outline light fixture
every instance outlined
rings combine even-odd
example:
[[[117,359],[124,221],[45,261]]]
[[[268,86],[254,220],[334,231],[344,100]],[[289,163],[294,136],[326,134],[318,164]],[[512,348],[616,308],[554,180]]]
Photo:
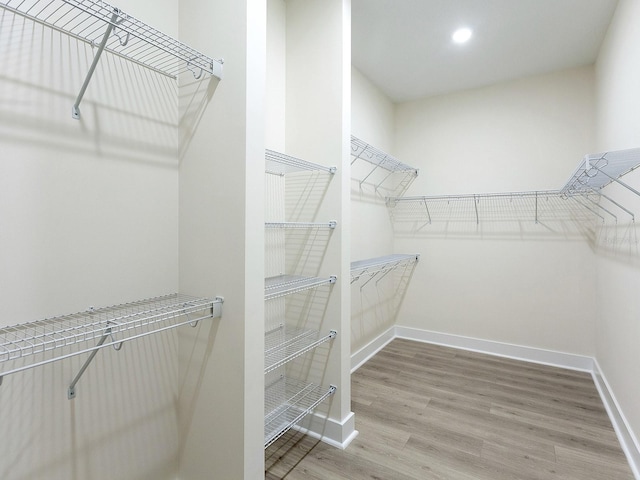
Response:
[[[465,43],[471,38],[472,34],[472,30],[468,28],[464,27],[465,28],[460,28],[455,31],[452,36],[452,40],[456,43],[461,44]]]

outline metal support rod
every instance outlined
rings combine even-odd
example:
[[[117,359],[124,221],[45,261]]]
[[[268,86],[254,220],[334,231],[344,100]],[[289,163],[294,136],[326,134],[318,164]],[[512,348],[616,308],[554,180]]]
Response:
[[[432,222],[432,221],[428,207],[426,199],[423,198],[423,202],[428,216],[428,224],[431,224]]]
[[[535,195],[535,224],[538,224],[538,193],[536,190]]]
[[[640,196],[640,191],[636,190],[627,184],[623,182],[618,179],[611,176],[601,169],[597,167],[592,165],[592,168],[594,168],[607,177],[613,181],[617,183],[626,188],[635,194],[639,196]]]
[[[68,399],[72,399],[76,397],[75,387],[77,383],[96,355],[98,351],[97,348],[92,351],[90,355],[85,362],[76,376],[72,381],[68,389]],[[111,328],[107,328],[107,329],[98,342],[96,347],[102,346],[105,341],[111,334]]]
[[[381,271],[379,271],[381,270],[377,271],[372,274],[370,274],[370,278],[369,278],[361,285],[360,290],[362,290],[366,284],[367,284],[375,278]]]
[[[594,189],[590,189],[593,191],[597,194],[603,197],[624,211],[631,216],[632,220],[635,220],[635,214],[608,196],[604,194],[600,191],[595,191]]]
[[[384,177],[383,180],[378,183],[375,187],[375,191],[377,191],[380,186],[395,172],[392,171]]]
[[[360,187],[369,177],[380,165],[379,163],[374,166],[374,167],[359,183]]]
[[[593,209],[587,205],[586,205],[580,201],[574,196],[568,197],[572,199],[584,208],[590,211],[595,215],[601,219],[604,224],[605,220],[603,216],[602,216]]]
[[[473,195],[473,198],[475,210],[476,220],[476,224],[479,225],[479,217],[478,212],[476,195]]]
[[[106,46],[108,39],[114,27],[119,23],[118,18],[120,12],[116,7],[101,42],[95,55],[84,82],[72,108],[72,118],[76,119],[80,119],[80,113],[79,106],[82,100],[103,51]]]
[[[590,202],[594,205],[607,213],[613,217],[617,224],[617,216],[594,200],[590,198],[586,195],[583,195],[583,198]]]

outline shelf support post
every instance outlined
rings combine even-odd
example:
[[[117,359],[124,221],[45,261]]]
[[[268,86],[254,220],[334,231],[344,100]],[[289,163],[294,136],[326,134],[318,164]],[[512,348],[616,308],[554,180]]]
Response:
[[[80,91],[72,108],[72,118],[76,119],[80,119],[81,116],[79,106],[82,100],[102,53],[106,46],[108,39],[116,25],[120,23],[123,19],[119,19],[120,10],[114,7],[114,12],[109,23],[96,53]]]

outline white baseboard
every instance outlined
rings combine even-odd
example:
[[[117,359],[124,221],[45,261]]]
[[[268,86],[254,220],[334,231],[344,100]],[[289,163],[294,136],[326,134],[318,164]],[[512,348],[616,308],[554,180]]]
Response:
[[[591,373],[599,393],[636,480],[640,480],[640,443],[635,436],[626,419],[595,358],[592,357],[486,340],[400,326],[396,325],[385,332],[351,356],[352,373],[395,338],[399,338],[434,344],[536,363],[574,370],[583,371]]]
[[[592,376],[616,433],[636,480],[640,480],[640,443],[635,436],[626,419],[604,375],[601,370],[597,360],[594,360],[594,368],[592,372]]]
[[[342,449],[346,449],[359,433],[355,428],[355,414],[351,412],[340,422],[325,416],[325,415],[312,412],[312,413],[306,416],[302,422],[294,427],[294,429],[330,445]]]
[[[365,363],[395,338],[396,338],[395,327],[393,326],[356,352],[351,355],[351,373],[355,372],[359,367]]]
[[[456,335],[400,326],[395,326],[396,338],[400,338],[430,343],[498,356],[569,369],[589,372],[593,371],[593,357],[536,348]]]

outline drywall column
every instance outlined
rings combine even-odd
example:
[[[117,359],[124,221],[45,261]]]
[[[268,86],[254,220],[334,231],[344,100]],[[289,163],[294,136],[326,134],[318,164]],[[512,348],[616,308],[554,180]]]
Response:
[[[209,478],[232,479],[255,479],[264,476],[263,434],[264,348],[263,320],[264,316],[264,217],[263,208],[264,172],[264,87],[266,8],[261,0],[217,0],[213,2],[186,0],[180,2],[180,33],[183,40],[198,48],[224,57],[224,80],[199,81],[187,76],[181,79],[180,178],[180,290],[203,295],[223,295],[225,300],[223,317],[217,322],[190,330],[180,336],[180,382],[179,396],[180,462],[179,478],[186,480]]]
[[[349,292],[350,228],[349,177],[350,93],[350,0],[292,0],[287,2],[286,23],[287,47],[286,70],[286,153],[325,165],[336,165],[338,170],[329,187],[318,215],[319,219],[331,218],[337,221],[337,227],[332,236],[322,263],[320,275],[338,275],[338,280],[330,295],[324,329],[331,328],[338,330],[338,336],[334,341],[326,367],[325,384],[334,384],[339,388],[332,399],[328,422],[313,423],[311,428],[333,443],[345,446],[354,435],[353,415],[350,409],[350,382],[349,369],[350,347],[350,296]]]

